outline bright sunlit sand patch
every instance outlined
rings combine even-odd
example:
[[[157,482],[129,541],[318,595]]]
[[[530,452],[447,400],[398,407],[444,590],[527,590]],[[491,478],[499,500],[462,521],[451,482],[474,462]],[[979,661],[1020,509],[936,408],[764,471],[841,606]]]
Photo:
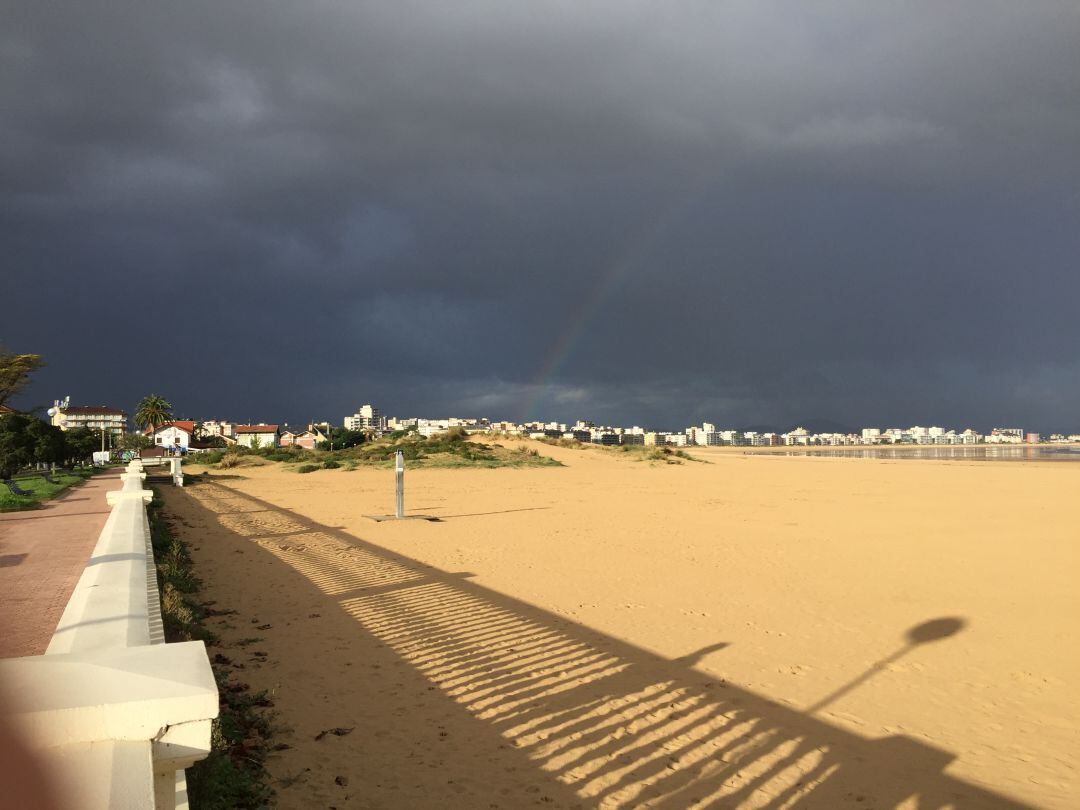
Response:
[[[710,465],[651,467],[599,452],[551,449],[569,466],[535,470],[410,472],[408,495],[447,517],[443,524],[371,524],[360,517],[390,501],[392,481],[378,471],[317,473],[315,489],[295,493],[288,474],[265,468],[169,494],[169,504],[202,534],[196,560],[216,597],[273,624],[264,643],[278,662],[244,676],[286,691],[276,707],[301,728],[317,715],[333,726],[341,714],[367,730],[331,747],[297,737],[271,768],[284,775],[308,767],[310,776],[281,792],[282,805],[301,807],[324,795],[316,774],[361,767],[362,793],[388,806],[446,806],[439,785],[454,784],[456,806],[678,807],[1067,807],[1076,790],[1076,697],[1067,687],[1077,663],[1073,647],[1059,641],[1071,632],[1076,564],[1067,512],[1057,509],[1080,480],[1065,464],[998,468],[935,463],[716,457]]]

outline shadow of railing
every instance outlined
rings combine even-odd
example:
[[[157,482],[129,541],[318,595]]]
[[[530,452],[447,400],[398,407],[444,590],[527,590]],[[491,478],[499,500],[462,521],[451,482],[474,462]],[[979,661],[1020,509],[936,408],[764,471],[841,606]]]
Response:
[[[217,517],[229,530],[258,544],[334,599],[361,627],[481,723],[488,724],[532,762],[540,777],[560,782],[588,806],[676,808],[695,807],[789,808],[793,807],[1024,808],[1025,804],[943,773],[955,755],[909,737],[866,738],[693,669],[700,656],[726,646],[721,642],[680,659],[667,659],[469,581],[469,575],[444,572],[219,484],[205,482],[184,491]],[[273,513],[273,522],[258,516]]]

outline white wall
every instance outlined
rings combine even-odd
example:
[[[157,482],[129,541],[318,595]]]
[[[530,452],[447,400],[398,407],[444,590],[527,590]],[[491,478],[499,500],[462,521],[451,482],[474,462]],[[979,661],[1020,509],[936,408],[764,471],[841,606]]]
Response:
[[[186,431],[175,426],[171,426],[156,432],[153,437],[155,444],[165,447],[177,447],[188,448],[190,441],[190,434]]]
[[[259,448],[272,447],[277,447],[277,434],[272,432],[265,433],[240,433],[236,434],[236,438],[237,444],[248,447],[254,446],[256,437],[258,440],[257,444]]]

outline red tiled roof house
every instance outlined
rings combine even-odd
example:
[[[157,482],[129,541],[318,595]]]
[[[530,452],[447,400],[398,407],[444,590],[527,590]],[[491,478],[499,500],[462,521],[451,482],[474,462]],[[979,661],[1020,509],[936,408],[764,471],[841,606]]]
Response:
[[[314,449],[317,442],[321,440],[321,435],[310,429],[303,429],[291,430],[287,428],[281,431],[279,440],[280,446],[295,446],[307,449]]]
[[[195,432],[195,421],[180,420],[166,423],[146,433],[156,445],[165,448],[179,448],[186,451],[192,443]]]

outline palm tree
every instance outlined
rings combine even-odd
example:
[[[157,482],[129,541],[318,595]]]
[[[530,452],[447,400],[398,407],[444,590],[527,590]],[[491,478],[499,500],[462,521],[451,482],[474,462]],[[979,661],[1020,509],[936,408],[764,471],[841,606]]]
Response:
[[[135,416],[135,423],[149,431],[155,429],[161,425],[172,420],[172,405],[159,395],[152,394],[145,397],[139,402]]]

